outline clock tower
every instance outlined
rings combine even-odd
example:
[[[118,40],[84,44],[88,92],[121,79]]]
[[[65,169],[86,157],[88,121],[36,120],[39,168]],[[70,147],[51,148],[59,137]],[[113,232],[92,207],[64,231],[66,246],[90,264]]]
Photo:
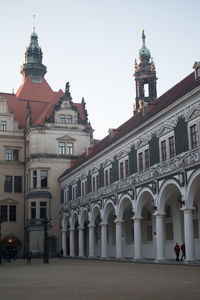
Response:
[[[135,107],[134,114],[138,112],[145,105],[143,104],[148,104],[157,98],[156,81],[157,81],[155,67],[151,54],[145,43],[145,38],[144,29],[142,32],[142,47],[139,52],[139,58],[140,62],[141,63],[137,64],[137,60],[135,60],[135,75],[134,73],[136,84],[136,92]]]

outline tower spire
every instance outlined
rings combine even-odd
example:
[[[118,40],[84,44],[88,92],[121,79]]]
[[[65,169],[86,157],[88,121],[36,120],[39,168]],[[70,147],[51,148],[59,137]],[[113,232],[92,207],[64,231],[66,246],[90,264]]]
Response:
[[[136,89],[135,109],[134,114],[142,108],[144,103],[148,104],[157,98],[156,81],[157,80],[156,76],[155,65],[152,57],[149,50],[146,46],[146,45],[145,41],[146,37],[144,33],[144,28],[142,31],[142,47],[139,52],[139,56],[140,62],[138,65],[136,60],[135,63],[135,72],[134,77],[135,75]]]
[[[36,15],[34,13],[33,18],[34,19],[33,22],[34,20],[33,32],[35,32],[35,19]]]
[[[38,37],[35,31],[35,14],[34,17],[34,22],[33,33],[31,34],[29,46],[26,48],[25,57],[25,64],[22,65],[20,71],[25,81],[26,77],[30,76],[33,82],[42,82],[42,78],[46,73],[46,67],[42,63],[43,54],[41,49],[39,45],[38,44]]]

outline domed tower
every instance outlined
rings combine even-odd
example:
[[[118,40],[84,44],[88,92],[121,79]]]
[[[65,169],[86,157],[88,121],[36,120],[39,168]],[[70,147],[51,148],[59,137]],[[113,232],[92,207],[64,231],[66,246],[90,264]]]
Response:
[[[139,56],[140,62],[141,63],[137,64],[137,60],[135,60],[135,75],[134,73],[136,84],[136,105],[134,113],[135,113],[140,110],[144,103],[149,103],[157,98],[156,81],[157,80],[156,75],[155,66],[149,50],[146,46],[145,41],[146,36],[145,38],[144,29],[142,32],[142,47],[139,52]]]
[[[30,37],[30,43],[28,47],[26,48],[25,57],[25,64],[22,65],[20,71],[23,77],[23,80],[25,80],[27,76],[30,76],[33,82],[41,82],[42,80],[47,71],[45,66],[42,64],[42,60],[43,54],[41,49],[39,45],[38,44],[38,37],[34,30]]]

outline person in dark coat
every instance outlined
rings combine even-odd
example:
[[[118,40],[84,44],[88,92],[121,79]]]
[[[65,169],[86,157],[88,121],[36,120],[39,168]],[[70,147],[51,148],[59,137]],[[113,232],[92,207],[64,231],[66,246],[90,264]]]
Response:
[[[31,264],[32,253],[33,252],[29,251],[27,253],[27,264]]]
[[[181,246],[182,255],[180,261],[181,259],[181,261],[186,259],[186,252],[185,248],[185,244],[184,242]]]
[[[180,249],[180,247],[178,243],[177,242],[174,248],[174,249],[176,256],[176,261],[179,261]]]

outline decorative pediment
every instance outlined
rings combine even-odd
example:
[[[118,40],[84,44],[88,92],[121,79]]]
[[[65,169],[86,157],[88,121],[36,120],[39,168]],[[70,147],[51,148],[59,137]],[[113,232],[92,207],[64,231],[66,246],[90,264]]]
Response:
[[[167,134],[174,129],[173,126],[172,126],[168,124],[163,126],[158,130],[158,132],[157,136],[160,137],[166,134]]]
[[[103,168],[105,168],[111,165],[112,163],[112,161],[110,160],[106,160],[106,161],[102,163]]]
[[[93,167],[91,171],[91,174],[94,174],[100,171],[98,169],[97,167]]]
[[[9,198],[7,198],[0,200],[0,204],[15,205],[20,204],[20,202],[8,197]]]
[[[87,175],[85,173],[81,175],[80,179],[81,181],[87,179]]]
[[[69,142],[73,141],[73,142],[77,140],[68,135],[64,135],[66,136],[62,136],[56,139],[59,141],[71,141]]]
[[[0,102],[8,102],[7,99],[3,98],[5,97],[0,96]]]
[[[119,160],[122,159],[128,155],[128,152],[127,152],[123,150],[124,151],[121,151],[117,156],[118,161]]]
[[[149,141],[146,139],[140,138],[136,143],[136,149],[142,148],[143,147],[147,145],[148,145]]]
[[[194,119],[195,119],[195,118],[200,116],[200,105],[199,104],[195,107],[194,107],[188,115],[186,121],[188,121]]]

